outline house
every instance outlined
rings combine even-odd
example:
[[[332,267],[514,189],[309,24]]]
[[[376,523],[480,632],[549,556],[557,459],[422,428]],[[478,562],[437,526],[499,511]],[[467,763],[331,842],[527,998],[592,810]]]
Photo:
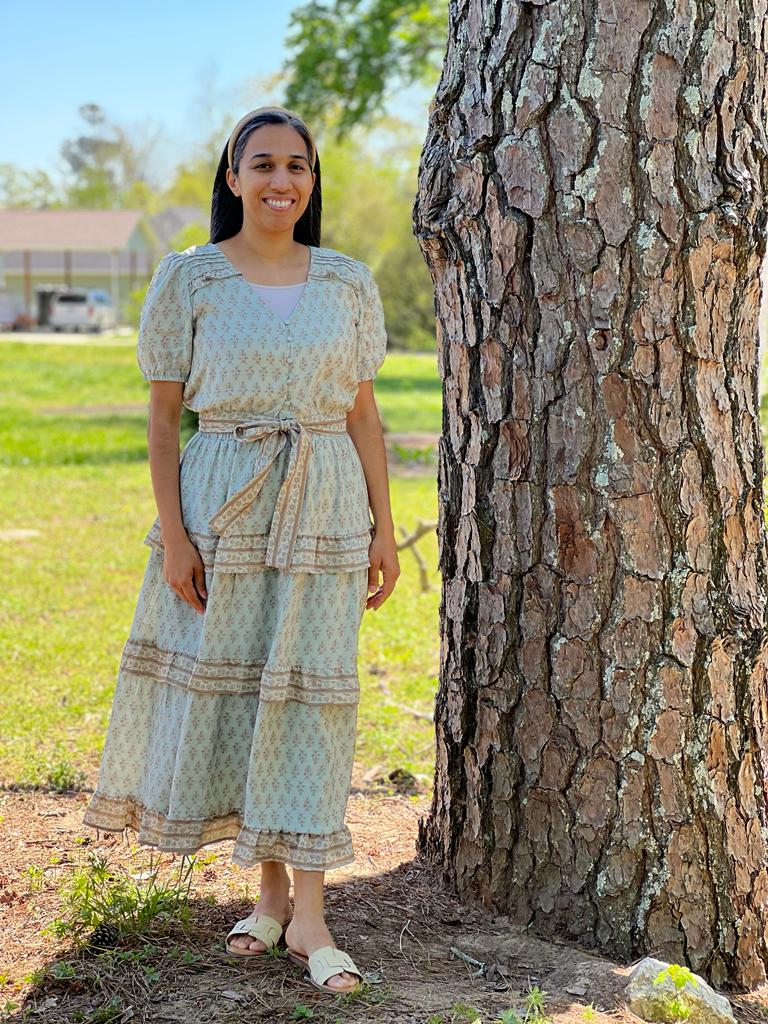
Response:
[[[140,210],[25,209],[0,209],[0,289],[15,298],[34,323],[45,324],[52,293],[63,286],[79,286],[104,289],[112,295],[119,322],[125,318],[125,305],[129,292],[148,281],[160,257],[173,248],[172,237],[191,224],[207,225],[208,216],[196,207],[176,206],[152,215]]]

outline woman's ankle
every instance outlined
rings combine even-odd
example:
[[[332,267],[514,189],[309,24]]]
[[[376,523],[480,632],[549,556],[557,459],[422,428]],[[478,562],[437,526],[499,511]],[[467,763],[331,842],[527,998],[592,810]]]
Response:
[[[298,928],[310,928],[327,927],[323,910],[308,910],[294,907],[292,918]]]
[[[282,880],[266,879],[262,879],[259,888],[261,898],[265,898],[282,900],[288,903],[290,891],[290,883]]]
[[[259,902],[261,905],[278,908],[287,911],[292,911],[290,899],[289,888],[277,887],[262,883],[259,898]]]
[[[287,871],[284,865],[278,862],[264,862],[261,867],[260,887],[262,891],[266,891],[274,893],[284,893],[287,895],[290,890],[291,881]]]

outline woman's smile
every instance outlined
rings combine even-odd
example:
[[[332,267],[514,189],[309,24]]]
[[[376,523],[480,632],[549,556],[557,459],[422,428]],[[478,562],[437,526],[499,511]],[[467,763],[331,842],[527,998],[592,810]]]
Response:
[[[288,199],[280,200],[268,197],[263,200],[271,209],[280,210],[288,210],[295,203],[295,199]]]

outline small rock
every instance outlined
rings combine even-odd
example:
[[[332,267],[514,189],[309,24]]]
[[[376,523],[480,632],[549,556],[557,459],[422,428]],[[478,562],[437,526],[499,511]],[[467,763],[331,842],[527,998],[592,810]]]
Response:
[[[486,965],[485,975],[487,982],[505,982],[506,978],[498,963],[491,963]]]
[[[701,977],[694,975],[697,984],[687,983],[679,992],[668,976],[658,986],[653,983],[659,972],[671,965],[653,958],[645,958],[636,965],[629,976],[625,997],[628,1008],[636,1015],[646,1021],[673,1024],[679,1018],[669,1004],[676,996],[683,998],[690,1011],[686,1024],[735,1024],[735,1018],[729,1000],[710,987]]]
[[[378,779],[382,778],[386,770],[386,766],[380,764],[376,764],[363,774],[362,780],[365,784],[369,784]]]
[[[587,992],[587,986],[582,983],[575,983],[571,985],[566,987],[565,990],[568,994],[579,996],[584,996]]]

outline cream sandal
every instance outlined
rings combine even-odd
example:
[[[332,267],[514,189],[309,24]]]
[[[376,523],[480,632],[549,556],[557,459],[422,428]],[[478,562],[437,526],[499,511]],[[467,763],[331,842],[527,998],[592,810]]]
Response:
[[[364,977],[347,953],[332,946],[325,946],[317,949],[307,957],[286,946],[286,954],[291,961],[309,971],[311,983],[319,990],[337,995],[343,995],[358,991],[361,986]],[[353,987],[338,988],[326,985],[327,978],[345,971],[356,975],[361,981]]]
[[[230,945],[229,939],[236,935],[244,934],[261,941],[270,949],[277,946],[283,934],[284,928],[278,921],[262,913],[254,912],[253,914],[235,924],[226,937],[225,944],[226,952],[233,957],[260,957],[268,950],[250,950]]]

